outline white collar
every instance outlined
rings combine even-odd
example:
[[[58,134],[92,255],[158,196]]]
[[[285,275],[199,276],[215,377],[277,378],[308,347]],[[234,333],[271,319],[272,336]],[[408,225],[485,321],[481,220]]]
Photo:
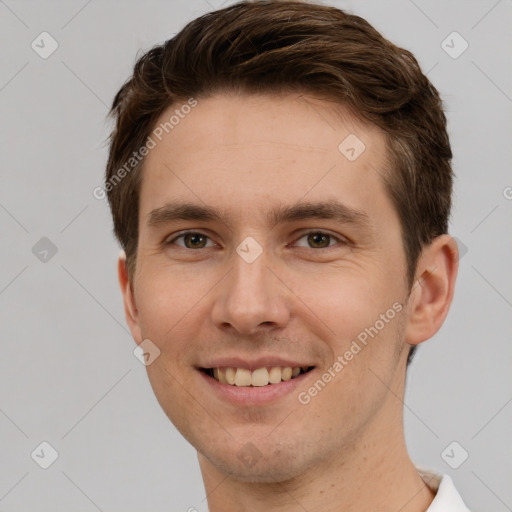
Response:
[[[435,494],[434,499],[426,512],[470,512],[456,489],[450,476],[446,474],[442,474],[420,466],[415,466],[418,472],[425,483]]]

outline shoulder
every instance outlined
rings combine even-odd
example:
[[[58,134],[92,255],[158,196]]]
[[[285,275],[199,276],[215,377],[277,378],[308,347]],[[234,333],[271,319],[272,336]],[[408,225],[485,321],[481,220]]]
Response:
[[[454,483],[449,475],[440,473],[420,466],[415,466],[418,472],[425,483],[436,495],[426,512],[470,512],[455,487]]]

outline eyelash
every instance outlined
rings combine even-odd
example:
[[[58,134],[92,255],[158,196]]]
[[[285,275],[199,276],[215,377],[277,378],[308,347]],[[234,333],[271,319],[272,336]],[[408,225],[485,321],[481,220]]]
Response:
[[[315,234],[326,235],[332,239],[336,240],[343,245],[347,245],[349,243],[347,241],[341,238],[331,234],[327,232],[316,230],[312,230],[302,234],[296,241],[297,241],[311,234]],[[175,241],[187,235],[192,234],[200,235],[210,239],[210,237],[198,231],[186,231],[181,233],[177,236],[170,240],[165,241],[164,244],[166,246],[173,245]],[[335,245],[322,248],[308,248],[315,251],[331,249],[337,246]],[[202,249],[206,249],[209,247],[205,247],[197,249],[191,249],[186,247],[178,246],[182,249],[186,250],[191,251]]]

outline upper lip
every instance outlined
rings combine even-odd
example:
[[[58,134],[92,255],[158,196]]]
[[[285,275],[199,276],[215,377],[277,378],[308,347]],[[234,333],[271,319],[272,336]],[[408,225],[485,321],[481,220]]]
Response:
[[[207,369],[221,367],[246,368],[246,369],[253,370],[264,367],[293,367],[313,366],[310,362],[304,361],[298,361],[295,359],[291,359],[273,356],[267,356],[265,357],[252,358],[232,357],[221,357],[213,359],[202,364],[198,367]]]

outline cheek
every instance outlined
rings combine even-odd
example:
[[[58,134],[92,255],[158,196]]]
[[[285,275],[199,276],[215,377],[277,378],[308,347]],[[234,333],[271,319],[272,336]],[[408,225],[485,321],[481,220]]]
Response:
[[[140,273],[139,285],[136,291],[136,300],[138,305],[139,319],[143,337],[152,341],[160,351],[159,355],[146,369],[151,386],[158,401],[165,413],[174,424],[183,428],[197,412],[192,396],[187,391],[190,386],[192,370],[188,363],[188,356],[191,346],[190,340],[198,337],[194,332],[199,328],[194,317],[194,306],[200,298],[194,288],[182,278],[163,272],[147,268]]]
[[[315,332],[329,347],[329,360],[325,361],[327,371],[331,366],[331,374],[327,375],[329,391],[323,396],[326,401],[328,397],[336,402],[338,396],[346,406],[354,408],[351,412],[355,414],[358,407],[369,407],[367,392],[379,383],[372,371],[386,379],[394,371],[400,340],[400,324],[403,313],[403,306],[400,301],[400,290],[397,286],[397,282],[381,274],[377,267],[373,267],[373,275],[368,266],[364,271],[339,273],[324,280],[329,285],[321,287],[312,282],[308,288],[304,288],[302,293],[308,292],[307,301],[318,317],[312,321],[316,324]],[[303,312],[299,316],[306,314],[306,307]]]
[[[201,297],[201,293],[196,286],[191,286],[190,281],[179,277],[176,273],[171,277],[168,272],[161,272],[157,270],[149,272],[142,272],[136,290],[135,297],[138,309],[139,319],[143,337],[151,340],[157,345],[162,353],[172,353],[174,361],[179,361],[186,350],[187,345],[186,341],[190,338],[191,320],[194,315],[194,305],[198,303]]]
[[[302,280],[297,295],[302,298],[305,305],[310,307],[316,314],[319,320],[323,321],[330,328],[332,336],[336,336],[342,343],[349,339],[353,339],[363,330],[373,324],[379,319],[379,315],[392,307],[394,294],[390,283],[382,282],[375,271],[372,275],[371,268],[339,269],[333,272],[322,274],[321,279],[312,276]]]

